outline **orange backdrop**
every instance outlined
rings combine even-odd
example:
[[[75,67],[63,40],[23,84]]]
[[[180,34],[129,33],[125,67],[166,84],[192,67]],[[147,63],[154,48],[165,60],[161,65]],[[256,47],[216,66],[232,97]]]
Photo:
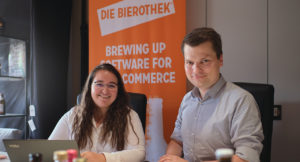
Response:
[[[185,0],[158,0],[154,1],[138,0],[127,0],[123,1],[117,0],[89,0],[89,70],[93,69],[98,64],[104,62],[108,62],[112,64],[119,70],[122,75],[125,85],[127,91],[146,94],[147,98],[162,98],[163,103],[163,124],[164,138],[168,141],[174,127],[174,123],[176,118],[181,100],[186,91],[186,78],[184,72],[183,57],[180,51],[180,45],[185,33]],[[152,121],[147,120],[148,124]]]

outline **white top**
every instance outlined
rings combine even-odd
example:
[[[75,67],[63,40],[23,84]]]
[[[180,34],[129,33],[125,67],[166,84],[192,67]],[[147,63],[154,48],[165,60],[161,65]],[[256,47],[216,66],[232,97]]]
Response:
[[[127,143],[125,143],[125,147],[123,151],[118,151],[114,148],[111,147],[110,143],[106,142],[107,143],[102,143],[99,135],[102,130],[102,124],[96,128],[96,123],[93,119],[93,126],[94,124],[92,135],[92,141],[93,145],[91,148],[88,142],[86,147],[80,150],[80,152],[89,151],[100,153],[104,153],[107,162],[139,162],[144,160],[145,156],[145,138],[141,122],[138,115],[135,111],[131,110],[130,114],[132,125],[136,133],[136,136],[128,120],[128,128],[129,126],[128,132]],[[65,114],[59,121],[51,134],[48,139],[51,140],[74,140],[74,136],[72,134],[72,127],[75,115],[74,108],[73,108]]]

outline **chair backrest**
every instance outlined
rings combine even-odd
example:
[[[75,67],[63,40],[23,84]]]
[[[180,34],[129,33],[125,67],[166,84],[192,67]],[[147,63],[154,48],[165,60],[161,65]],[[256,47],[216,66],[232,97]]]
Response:
[[[145,133],[146,121],[146,113],[147,99],[146,95],[140,93],[136,93],[128,92],[129,99],[129,103],[131,107],[131,108],[137,112],[140,118],[144,131]]]
[[[274,98],[274,88],[272,85],[268,84],[248,83],[239,82],[235,82],[235,84],[248,91],[252,94],[256,101],[259,107],[261,115],[261,118],[264,136],[263,145],[264,146],[261,154],[260,157],[261,162],[270,162],[271,156],[271,144],[272,138],[273,122],[273,118]]]
[[[146,113],[147,99],[146,95],[140,93],[136,93],[128,92],[129,102],[130,107],[134,110],[136,111],[140,118],[143,128],[143,129],[145,133],[146,121]],[[81,95],[80,93],[77,97],[77,104],[79,104],[81,100]]]

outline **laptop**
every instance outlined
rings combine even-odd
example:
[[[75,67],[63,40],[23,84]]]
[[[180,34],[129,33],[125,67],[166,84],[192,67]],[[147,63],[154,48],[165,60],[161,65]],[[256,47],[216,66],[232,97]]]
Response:
[[[28,161],[29,157],[28,158],[29,153],[41,153],[42,155],[42,161],[45,162],[52,162],[53,160],[53,152],[57,150],[77,149],[78,153],[79,153],[77,144],[75,140],[57,140],[37,139],[24,140],[8,139],[3,139],[3,142],[5,146],[6,150],[11,162],[23,162]]]

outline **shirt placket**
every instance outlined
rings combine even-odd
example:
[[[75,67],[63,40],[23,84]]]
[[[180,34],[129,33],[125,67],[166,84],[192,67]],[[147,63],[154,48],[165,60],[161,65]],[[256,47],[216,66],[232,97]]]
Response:
[[[196,112],[194,116],[193,128],[192,131],[191,135],[193,140],[193,145],[191,151],[192,156],[194,161],[195,162],[197,161],[197,154],[196,156],[195,152],[199,146],[196,144],[200,142],[198,142],[196,136],[196,132],[199,132],[197,131],[200,126],[201,122],[198,122],[202,119],[200,119],[201,113],[203,110],[203,100],[201,100],[197,103]]]
[[[102,151],[99,144],[100,142],[101,144],[100,140],[99,135],[101,127],[100,126],[96,128],[95,129],[96,134],[94,134],[94,141],[96,141],[93,146],[95,149],[97,153],[101,153]]]

